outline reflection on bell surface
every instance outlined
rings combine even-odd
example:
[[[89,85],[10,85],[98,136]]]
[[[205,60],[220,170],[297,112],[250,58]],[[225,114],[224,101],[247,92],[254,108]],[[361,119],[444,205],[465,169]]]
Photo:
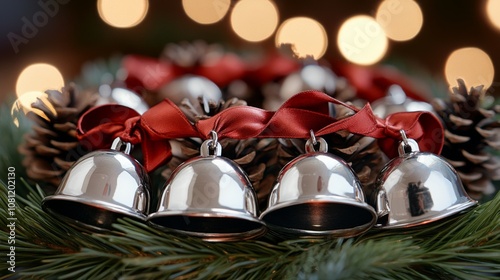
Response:
[[[202,145],[201,156],[188,160],[180,165],[172,174],[167,182],[157,211],[149,216],[148,220],[152,225],[165,230],[198,237],[208,241],[233,241],[254,238],[265,233],[266,229],[264,224],[257,218],[258,212],[256,195],[249,180],[244,172],[237,164],[230,160],[220,156],[220,144],[218,144],[218,151],[213,155],[209,155],[205,148],[213,140],[207,140]]]
[[[321,138],[317,138],[320,142],[320,152],[315,152],[309,149],[307,153],[298,157],[291,161],[281,170],[276,183],[270,195],[268,209],[262,213],[261,218],[273,232],[284,237],[316,237],[320,236],[349,237],[361,234],[371,228],[377,219],[374,209],[365,202],[361,187],[358,178],[349,166],[341,159],[331,154],[327,154],[326,142]],[[310,145],[309,140],[306,146]]]
[[[402,88],[398,85],[394,84],[389,87],[388,92],[386,96],[377,100],[372,103],[372,106],[374,114],[380,117],[385,117],[391,114],[399,112],[407,112],[424,111],[435,112],[431,104],[426,102],[418,101],[412,99],[406,96],[406,95]]]
[[[149,108],[146,102],[141,96],[130,90],[125,88],[118,87],[112,88],[110,85],[104,84],[99,87],[99,93],[100,97],[95,105],[98,106],[104,104],[117,104],[125,106],[135,110],[141,115],[145,113]]]
[[[375,226],[385,228],[402,228],[423,225],[455,214],[476,204],[467,194],[455,170],[442,158],[431,153],[419,152],[418,145],[414,140],[408,139],[409,150],[405,150],[403,141],[400,147],[400,156],[390,161],[382,170],[376,182],[376,188],[372,202],[378,213],[379,220]]]
[[[91,230],[110,230],[117,219],[127,217],[142,221],[145,221],[149,208],[150,191],[148,175],[142,166],[128,154],[132,148],[129,143],[122,143],[118,137],[110,150],[101,150],[92,152],[79,159],[67,172],[55,194],[44,199],[42,205],[44,210],[69,223]],[[118,151],[123,144],[127,147],[124,152]]]
[[[222,93],[219,87],[212,81],[202,76],[188,74],[176,79],[162,87],[157,94],[163,98],[168,98],[177,105],[181,105],[184,99],[187,99],[195,111],[199,112],[203,112],[206,114],[210,114],[210,104],[218,104],[222,98]]]

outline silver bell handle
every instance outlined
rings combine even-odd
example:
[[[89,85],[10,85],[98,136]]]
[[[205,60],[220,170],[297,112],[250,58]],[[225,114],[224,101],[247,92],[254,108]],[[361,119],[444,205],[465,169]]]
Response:
[[[131,143],[122,141],[118,136],[117,138],[115,138],[112,144],[111,149],[114,150],[121,151],[123,145],[125,145],[125,147],[123,151],[122,152],[128,155],[129,155],[133,147]]]
[[[418,144],[414,139],[408,139],[404,130],[400,130],[401,135],[403,140],[402,140],[400,144],[399,143],[398,152],[399,156],[404,156],[404,155],[420,151]]]
[[[308,153],[312,153],[316,152],[327,153],[328,151],[328,146],[327,141],[320,137],[316,138],[313,131],[311,130],[310,129],[310,133],[311,137],[306,141],[305,147],[305,151]],[[319,143],[319,147],[317,151],[315,147],[315,145],[316,147]]]
[[[218,137],[216,132],[212,130],[210,133],[211,133],[211,139],[208,139],[204,141],[201,145],[200,152],[200,156],[203,157],[208,157],[213,155],[216,156],[221,156],[222,152],[222,148],[220,143],[218,141]],[[213,151],[213,154],[210,154],[211,151]]]

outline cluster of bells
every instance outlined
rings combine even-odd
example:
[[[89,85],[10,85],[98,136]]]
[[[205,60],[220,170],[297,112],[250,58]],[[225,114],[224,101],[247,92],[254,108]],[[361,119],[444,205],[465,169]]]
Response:
[[[352,169],[339,157],[329,154],[326,141],[312,134],[306,145],[306,153],[292,160],[281,170],[270,196],[267,209],[260,214],[255,192],[245,173],[236,163],[221,155],[221,146],[217,140],[217,134],[213,132],[211,138],[203,142],[199,156],[186,161],[175,170],[165,185],[158,205],[150,210],[150,192],[148,175],[140,164],[129,155],[132,145],[117,138],[113,143],[111,149],[92,152],[79,159],[67,173],[55,194],[44,199],[42,205],[45,210],[61,219],[78,226],[93,230],[112,229],[112,224],[120,218],[127,217],[146,222],[152,226],[169,232],[199,237],[208,241],[234,241],[259,237],[268,231],[282,238],[311,237],[349,237],[361,234],[373,227],[384,228],[403,228],[423,225],[460,212],[476,204],[466,193],[456,173],[448,163],[437,155],[419,151],[417,143],[402,132],[403,140],[399,147],[399,156],[390,161],[380,173],[373,198],[365,199],[360,183]]]

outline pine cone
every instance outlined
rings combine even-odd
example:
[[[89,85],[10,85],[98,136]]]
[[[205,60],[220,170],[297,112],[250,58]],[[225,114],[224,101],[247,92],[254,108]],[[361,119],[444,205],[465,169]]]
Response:
[[[446,102],[440,99],[434,101],[433,106],[443,123],[445,131],[445,141],[442,154],[457,171],[470,196],[476,199],[480,198],[485,194],[492,194],[495,190],[491,180],[500,180],[500,158],[491,154],[490,148],[500,150],[500,121],[496,118],[500,110],[499,106],[491,108],[481,108],[481,104],[485,94],[483,86],[473,87],[468,91],[463,80],[459,79],[458,86],[453,88],[449,96],[450,100]]]
[[[276,177],[275,177],[277,165],[276,154],[277,141],[273,139],[256,139],[255,138],[242,140],[230,139],[220,139],[219,141],[222,147],[222,155],[236,162],[247,173],[252,184],[257,193],[260,202],[264,203],[271,190]],[[203,99],[199,99],[200,104],[193,105],[188,99],[184,99],[180,108],[188,118],[194,122],[199,120],[208,118],[230,107],[247,105],[245,101],[234,98],[216,103],[203,104]],[[173,151],[173,156],[167,165],[169,167],[162,172],[163,178],[169,178],[174,169],[187,159],[198,156],[200,152],[201,139],[185,138],[170,141]]]
[[[37,109],[44,113],[47,119],[31,111],[26,115],[34,122],[32,132],[24,135],[25,142],[19,146],[19,152],[25,156],[23,162],[29,177],[38,182],[44,182],[54,186],[58,186],[64,174],[73,164],[76,160],[86,153],[86,149],[81,146],[77,139],[76,124],[80,116],[87,110],[95,104],[98,98],[98,94],[90,91],[78,92],[72,83],[68,86],[64,87],[61,91],[51,90],[46,91],[47,97],[45,101],[38,99],[32,104],[32,108]]]
[[[375,138],[352,134],[347,131],[338,131],[338,132],[322,136],[328,144],[328,152],[338,156],[347,162],[352,168],[357,175],[363,188],[364,194],[368,198],[374,189],[374,183],[379,172],[387,161],[386,157],[379,147]],[[289,161],[305,152],[305,144],[306,140],[300,139],[280,139],[278,149],[278,159],[280,166],[284,166]],[[342,111],[338,110],[337,112],[339,115],[338,119],[351,115],[353,112],[343,107],[339,107]]]

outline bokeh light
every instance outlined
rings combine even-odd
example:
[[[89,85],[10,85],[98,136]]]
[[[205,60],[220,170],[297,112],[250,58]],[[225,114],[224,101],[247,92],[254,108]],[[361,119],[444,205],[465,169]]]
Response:
[[[491,59],[487,53],[480,49],[475,47],[468,47],[459,49],[452,52],[447,59],[445,66],[445,73],[446,79],[450,87],[453,87],[457,85],[457,79],[460,78],[464,80],[468,87],[484,85],[485,89],[489,88],[493,82],[494,74],[494,66]]]
[[[423,23],[423,15],[419,4],[412,0],[386,0],[381,2],[376,13],[376,20],[384,30],[388,38],[397,41],[406,41],[415,37],[421,30]]]
[[[36,92],[42,92],[46,90],[51,89],[60,90],[64,85],[64,80],[62,75],[58,69],[54,66],[49,64],[43,63],[35,63],[37,64],[32,64],[22,70],[18,77],[16,85],[16,93],[19,98],[26,93],[35,91]]]
[[[328,44],[327,34],[324,28],[320,23],[313,19],[305,17],[294,17],[296,18],[291,18],[283,22],[278,29],[275,42],[277,47],[289,46],[296,56],[303,58],[310,56],[317,60],[323,56],[326,51]]]
[[[486,13],[488,18],[491,23],[495,28],[500,29],[500,0],[488,0],[486,3]]]
[[[221,20],[227,13],[231,4],[231,0],[182,0],[182,5],[185,12],[188,16],[190,18],[196,22],[202,24],[212,24],[217,22]]]
[[[231,14],[231,25],[234,31],[237,35],[245,40],[253,42],[258,42],[266,39],[274,33],[278,23],[278,11],[274,2],[267,0],[240,0],[234,7]]]
[[[337,44],[341,53],[347,60],[360,65],[371,65],[381,60],[387,52],[388,46],[388,40],[383,30],[376,20],[372,17],[364,15],[357,15],[346,20],[340,27],[337,37]]]
[[[111,26],[119,28],[128,28],[133,27],[137,25],[143,21],[148,11],[149,5],[148,0],[97,0],[97,6],[99,15],[104,22]]]

